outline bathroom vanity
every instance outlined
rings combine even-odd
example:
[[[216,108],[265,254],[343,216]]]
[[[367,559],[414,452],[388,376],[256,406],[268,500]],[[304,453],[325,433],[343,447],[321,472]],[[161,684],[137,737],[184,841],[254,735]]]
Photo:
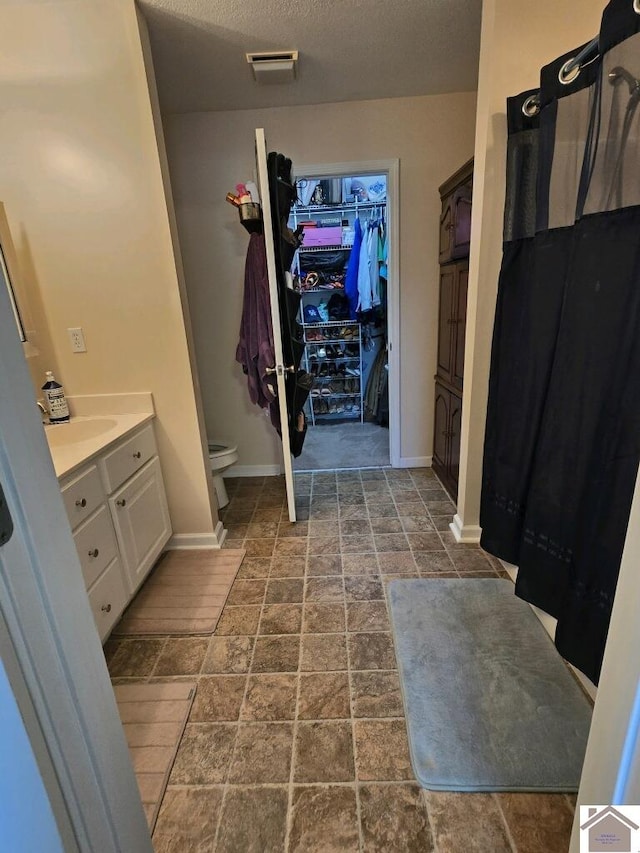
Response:
[[[80,561],[91,607],[100,637],[104,641],[143,581],[171,536],[171,527],[153,427],[153,415],[146,413],[72,418],[71,423],[46,426],[45,431]]]

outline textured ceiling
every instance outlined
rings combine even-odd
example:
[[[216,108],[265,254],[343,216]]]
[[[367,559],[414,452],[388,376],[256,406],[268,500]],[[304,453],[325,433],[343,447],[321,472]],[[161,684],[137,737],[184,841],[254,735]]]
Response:
[[[474,90],[477,85],[481,0],[138,0],[148,24],[162,109],[166,113],[254,108],[418,95]],[[298,80],[288,84],[256,84],[245,58],[246,51],[274,51],[299,49]]]

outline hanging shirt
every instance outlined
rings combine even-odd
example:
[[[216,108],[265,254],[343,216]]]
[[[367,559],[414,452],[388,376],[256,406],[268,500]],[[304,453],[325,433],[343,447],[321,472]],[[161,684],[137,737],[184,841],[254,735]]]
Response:
[[[354,225],[354,240],[348,262],[345,283],[345,293],[349,301],[350,319],[355,320],[359,302],[358,281],[358,274],[360,254],[363,236],[362,229],[359,218],[356,218]]]
[[[366,233],[363,237],[360,254],[358,273],[358,291],[359,297],[358,310],[363,312],[371,309],[372,305],[371,292],[371,282],[369,270],[370,260],[370,248],[371,230],[367,227]]]
[[[378,226],[374,225],[370,230],[369,255],[369,273],[371,300],[371,308],[380,305],[380,286],[378,256]]]

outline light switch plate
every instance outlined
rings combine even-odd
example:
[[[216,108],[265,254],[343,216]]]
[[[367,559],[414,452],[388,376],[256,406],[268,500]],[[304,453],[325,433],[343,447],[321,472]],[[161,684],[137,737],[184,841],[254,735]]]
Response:
[[[76,353],[86,352],[86,347],[82,327],[78,327],[76,328],[68,328],[68,332],[71,343],[72,351]]]

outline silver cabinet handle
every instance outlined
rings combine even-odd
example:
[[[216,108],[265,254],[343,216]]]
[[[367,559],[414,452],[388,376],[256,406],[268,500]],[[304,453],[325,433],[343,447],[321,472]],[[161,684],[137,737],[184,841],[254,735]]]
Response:
[[[101,611],[107,613],[111,612],[112,606],[110,603],[109,604],[103,605],[102,604]]]
[[[88,556],[94,558],[96,558],[99,554],[99,550],[98,548],[94,548],[88,552]]]
[[[86,499],[82,498],[75,501],[76,508],[77,507],[82,507],[82,508],[86,507],[87,503]]]
[[[142,454],[140,453],[142,452],[138,451],[133,453],[133,457],[137,459],[140,459]]]
[[[126,501],[125,499],[121,499],[116,501],[116,505],[120,507],[125,507],[126,505]]]

